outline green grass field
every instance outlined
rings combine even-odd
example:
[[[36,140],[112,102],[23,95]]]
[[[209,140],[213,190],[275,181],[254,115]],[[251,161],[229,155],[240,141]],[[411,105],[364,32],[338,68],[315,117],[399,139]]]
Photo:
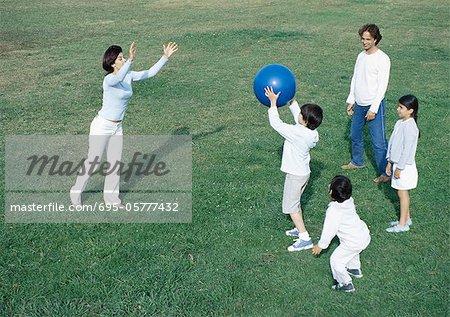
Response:
[[[449,110],[449,5],[447,1],[390,0],[260,1],[143,1],[44,1],[3,0],[0,21],[0,95],[2,139],[1,148],[3,153],[5,135],[26,134],[88,134],[89,124],[101,106],[102,54],[109,45],[118,44],[127,50],[133,40],[139,46],[133,69],[144,69],[160,58],[163,42],[177,41],[179,50],[160,74],[151,80],[134,84],[134,92],[123,127],[127,135],[192,134],[193,143],[193,221],[189,224],[0,224],[0,316],[446,316],[449,312]],[[305,223],[315,243],[319,238],[328,201],[327,184],[334,175],[343,173],[352,179],[359,216],[370,226],[373,241],[361,257],[365,277],[355,281],[356,293],[349,294],[333,293],[329,258],[337,242],[316,259],[309,251],[292,254],[285,250],[292,240],[283,234],[292,224],[280,211],[284,176],[280,169],[282,138],[269,127],[266,108],[258,104],[252,93],[253,78],[258,69],[269,62],[288,65],[298,78],[298,103],[313,102],[323,106],[325,118],[319,130],[320,142],[311,153],[312,177],[303,198]],[[398,97],[411,92],[420,98],[419,125],[421,132],[416,159],[419,171],[419,187],[411,192],[412,230],[406,234],[392,235],[383,231],[398,214],[398,199],[389,185],[376,185],[371,181],[377,174],[371,163],[367,169],[345,172],[339,168],[350,158],[349,119],[344,110],[355,59],[360,49],[357,29],[366,22],[379,24],[383,37],[379,47],[390,56],[392,65],[387,98],[387,129],[390,133],[397,118],[395,108]],[[2,176],[0,203],[4,205],[5,182]],[[282,119],[291,120],[288,109],[282,109]],[[367,134],[367,159],[373,162]],[[0,156],[1,170],[4,174],[4,155]]]

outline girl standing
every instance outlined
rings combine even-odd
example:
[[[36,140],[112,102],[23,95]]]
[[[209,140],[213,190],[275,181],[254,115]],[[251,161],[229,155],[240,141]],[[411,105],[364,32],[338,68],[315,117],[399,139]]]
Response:
[[[388,163],[386,169],[386,175],[391,176],[392,174],[391,186],[398,191],[398,195],[400,202],[400,217],[399,221],[394,221],[390,223],[392,227],[387,228],[386,231],[395,233],[408,231],[412,223],[410,215],[410,203],[409,190],[416,188],[418,180],[418,174],[415,161],[415,157],[419,134],[417,125],[418,101],[416,97],[412,95],[405,95],[398,100],[397,112],[400,118],[396,123],[388,145],[387,157]]]

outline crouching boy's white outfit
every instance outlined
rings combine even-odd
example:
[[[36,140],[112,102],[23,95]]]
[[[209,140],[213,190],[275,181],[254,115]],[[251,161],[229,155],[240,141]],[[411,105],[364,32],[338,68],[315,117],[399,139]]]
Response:
[[[360,254],[370,244],[370,233],[366,223],[361,220],[356,212],[353,198],[350,198],[341,203],[334,201],[330,202],[327,209],[322,234],[318,246],[323,249],[327,249],[333,237],[337,235],[340,241],[340,245],[334,251],[330,258],[330,263],[333,277],[339,284],[347,284],[353,281],[346,269],[361,269]]]

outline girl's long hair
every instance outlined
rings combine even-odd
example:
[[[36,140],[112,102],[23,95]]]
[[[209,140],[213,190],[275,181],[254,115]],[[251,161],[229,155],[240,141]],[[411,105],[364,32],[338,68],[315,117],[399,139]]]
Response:
[[[406,107],[408,110],[413,109],[413,113],[410,115],[413,117],[417,124],[418,115],[419,105],[418,99],[413,95],[405,95],[400,98],[398,102],[402,105]]]
[[[406,107],[408,110],[413,109],[413,113],[411,115],[414,119],[417,126],[418,116],[419,104],[418,100],[415,96],[410,94],[411,95],[406,95],[401,97],[398,102],[402,105]],[[418,137],[420,138],[420,130],[419,133]]]

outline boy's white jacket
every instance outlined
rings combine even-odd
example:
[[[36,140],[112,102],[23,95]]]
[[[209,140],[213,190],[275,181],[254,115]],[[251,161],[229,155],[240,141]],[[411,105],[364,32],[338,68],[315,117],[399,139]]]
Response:
[[[317,130],[312,130],[298,123],[298,118],[301,112],[297,101],[294,101],[289,107],[296,123],[295,125],[285,123],[280,119],[278,111],[276,107],[270,107],[268,111],[270,125],[285,139],[283,150],[281,169],[283,172],[299,176],[304,176],[309,175],[311,171],[309,166],[310,160],[309,150],[314,147],[319,140],[319,136]]]
[[[364,249],[370,241],[370,233],[366,224],[361,220],[356,212],[353,198],[352,197],[341,203],[334,201],[330,202],[327,209],[322,234],[318,246],[323,249],[327,249],[332,239],[337,235],[340,241],[340,245],[348,249],[355,250]]]

